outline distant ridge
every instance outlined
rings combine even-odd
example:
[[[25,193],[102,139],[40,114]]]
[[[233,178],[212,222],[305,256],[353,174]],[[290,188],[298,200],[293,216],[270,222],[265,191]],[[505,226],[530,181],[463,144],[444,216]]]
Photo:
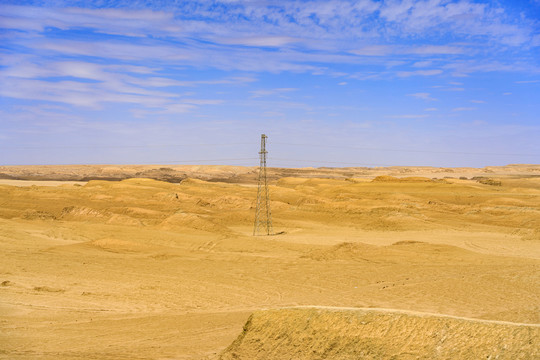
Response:
[[[253,184],[257,183],[257,167],[222,165],[25,165],[23,166],[0,166],[0,179],[17,180],[48,181],[82,181],[99,180],[118,181],[131,178],[146,178],[173,183],[178,183],[187,178],[192,178],[208,181]],[[377,181],[428,181],[432,179],[472,177],[506,177],[510,176],[531,177],[540,177],[540,165],[507,165],[505,166],[493,166],[481,168],[454,168],[419,166],[363,167],[356,167],[330,168],[326,167],[314,168],[268,168],[268,177],[271,181],[289,177],[306,178],[350,179],[373,179],[378,177]]]

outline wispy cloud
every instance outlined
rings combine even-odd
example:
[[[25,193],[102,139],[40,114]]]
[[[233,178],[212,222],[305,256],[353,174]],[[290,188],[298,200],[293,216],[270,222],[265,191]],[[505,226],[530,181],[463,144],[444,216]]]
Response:
[[[75,27],[91,28],[101,33],[116,35],[135,36],[145,37],[149,34],[162,34],[182,30],[179,26],[174,24],[174,16],[173,12],[115,8],[98,8],[62,7],[63,6],[46,7],[1,5],[3,17],[1,24],[3,28],[32,31],[43,31],[47,28],[56,28],[64,30]]]
[[[392,46],[388,45],[368,45],[370,46],[365,46],[359,49],[352,50],[351,53],[358,55],[365,56],[384,56],[389,55],[395,52],[394,48]]]
[[[419,68],[431,67],[433,63],[433,61],[431,60],[425,60],[423,61],[418,61],[412,64],[412,67]]]
[[[531,41],[531,27],[523,26],[517,22],[512,22],[506,17],[503,9],[494,6],[468,1],[451,2],[435,1],[410,1],[398,2],[388,1],[380,9],[381,18],[389,22],[389,28],[397,32],[419,34],[436,27],[449,29],[456,34],[465,34],[469,36],[485,36],[504,44],[512,46],[517,46]],[[531,20],[530,26],[534,26]]]
[[[259,47],[280,47],[301,41],[301,39],[297,39],[292,37],[284,36],[249,36],[251,37],[231,38],[213,38],[217,43],[235,45],[239,45]]]
[[[182,94],[175,91],[163,91],[162,88],[194,86],[204,83],[227,84],[238,82],[252,81],[252,78],[219,79],[195,82],[181,81],[164,77],[153,76],[158,70],[140,66],[129,66],[120,68],[115,65],[107,65],[78,61],[40,62],[39,63],[23,62],[11,66],[0,72],[4,86],[0,87],[0,95],[6,97],[61,103],[97,109],[105,103],[123,103],[154,108],[174,109],[174,102],[188,102],[191,106],[182,106],[183,110],[191,109],[196,105],[208,105],[222,103],[215,100],[184,100]]]
[[[454,112],[471,111],[476,110],[476,108],[474,107],[455,107],[457,108],[453,108],[452,111]]]
[[[419,119],[428,117],[430,115],[424,114],[403,114],[399,115],[388,115],[387,118],[400,119]]]
[[[438,75],[443,73],[443,71],[439,69],[434,69],[430,70],[425,70],[405,71],[401,71],[397,72],[397,76],[399,77],[403,77],[420,76],[433,76]]]
[[[188,60],[194,61],[197,57],[197,54],[191,53],[185,49],[174,45],[140,44],[122,41],[101,41],[57,40],[57,39],[45,41],[41,39],[32,43],[24,44],[34,49],[43,51],[45,53],[60,53],[66,55],[78,55],[95,58],[105,58],[119,60],[134,61],[153,60],[157,62],[166,62]]]
[[[422,93],[416,93],[408,94],[406,95],[411,96],[420,99],[429,101],[433,101],[438,100],[432,97],[431,97],[430,93],[420,92]]]
[[[299,90],[296,88],[276,88],[272,89],[263,89],[255,90],[251,91],[252,97],[253,98],[259,98],[269,96],[277,95],[281,96],[286,93],[287,93]]]
[[[520,59],[512,63],[499,60],[486,59],[481,62],[477,58],[473,59],[450,61],[441,67],[446,70],[453,71],[453,76],[460,77],[466,77],[474,73],[497,72],[514,73],[518,72],[531,73],[540,73],[540,68],[537,64],[524,62]]]
[[[461,54],[465,52],[464,48],[459,46],[439,45],[426,45],[416,46],[394,45],[370,45],[355,50],[351,50],[351,53],[364,56],[376,56],[399,55],[450,55]],[[423,67],[422,65],[427,63],[427,61],[414,63],[417,65],[419,64]]]
[[[368,57],[413,56],[419,57],[412,67],[429,67],[433,60],[420,58],[436,56],[470,58],[472,54],[483,51],[481,46],[476,46],[470,37],[478,37],[495,44],[518,46],[530,40],[534,31],[532,22],[514,22],[495,6],[488,6],[465,0],[455,3],[413,0],[402,2],[380,2],[368,0],[354,2],[332,0],[321,2],[310,2],[309,6],[299,1],[277,3],[224,1],[220,2],[190,1],[160,6],[149,4],[150,8],[142,8],[142,3],[117,2],[117,8],[39,7],[4,5],[1,10],[4,15],[0,27],[44,35],[46,29],[56,29],[63,32],[82,28],[91,30],[96,34],[106,34],[104,40],[94,35],[92,39],[67,40],[60,37],[40,37],[39,41],[23,41],[24,46],[41,51],[53,51],[58,53],[115,59],[126,61],[149,59],[164,62],[174,61],[191,66],[203,65],[227,69],[237,65],[253,71],[266,71],[264,66],[256,67],[244,59],[250,57],[265,65],[268,71],[312,71],[314,66],[305,62],[336,62],[355,63],[354,59],[339,54],[346,53]],[[449,34],[457,42],[433,45],[430,29],[436,30],[442,39]],[[438,70],[425,70],[426,72],[403,71],[400,76],[429,75]],[[289,49],[290,53],[262,51],[258,53],[253,51],[267,48]],[[390,33],[397,41],[386,43]],[[315,51],[334,55],[325,58]],[[215,11],[216,5],[227,11]],[[416,39],[412,44],[408,41],[410,36]],[[462,71],[456,74],[466,74],[470,72]],[[254,48],[249,52],[243,47]]]

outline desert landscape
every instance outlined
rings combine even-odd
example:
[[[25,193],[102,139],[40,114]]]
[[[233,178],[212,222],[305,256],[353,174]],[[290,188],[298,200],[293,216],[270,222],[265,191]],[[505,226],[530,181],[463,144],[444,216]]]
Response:
[[[540,360],[540,1],[422,0],[343,0],[275,1],[220,0],[146,1],[2,0],[0,10],[0,360],[408,360],[457,359]]]
[[[0,166],[0,359],[360,359],[539,359],[540,349],[540,165],[514,165],[480,168],[391,167],[385,168],[268,168],[274,236],[253,236],[258,168],[225,166],[76,165],[70,166]]]

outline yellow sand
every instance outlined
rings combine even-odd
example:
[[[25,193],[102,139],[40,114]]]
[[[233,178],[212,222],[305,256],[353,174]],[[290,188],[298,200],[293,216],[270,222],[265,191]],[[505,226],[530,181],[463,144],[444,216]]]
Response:
[[[0,359],[62,359],[85,358],[114,359],[214,359],[237,338],[250,315],[257,310],[305,305],[394,309],[527,324],[540,324],[540,178],[509,176],[494,177],[502,186],[485,185],[473,180],[453,179],[445,181],[418,179],[403,181],[379,181],[347,179],[287,178],[272,181],[271,190],[274,229],[283,234],[271,237],[251,237],[257,187],[190,179],[177,185],[143,178],[118,181],[89,181],[85,186],[0,186]],[[420,332],[410,341],[415,349],[434,332],[433,319],[423,327],[416,318],[414,327]],[[483,344],[483,336],[472,335],[469,343]],[[425,176],[413,171],[401,177]]]

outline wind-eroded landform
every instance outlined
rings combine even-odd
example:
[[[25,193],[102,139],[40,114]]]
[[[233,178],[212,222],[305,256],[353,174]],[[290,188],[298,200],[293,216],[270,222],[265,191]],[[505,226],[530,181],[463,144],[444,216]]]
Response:
[[[0,277],[0,358],[17,359],[400,359],[464,358],[539,359],[540,349],[540,165],[476,169],[402,168],[294,169],[270,169],[270,193],[275,236],[252,236],[256,197],[256,168],[220,167],[110,167],[0,167]],[[103,176],[109,180],[89,180]]]

